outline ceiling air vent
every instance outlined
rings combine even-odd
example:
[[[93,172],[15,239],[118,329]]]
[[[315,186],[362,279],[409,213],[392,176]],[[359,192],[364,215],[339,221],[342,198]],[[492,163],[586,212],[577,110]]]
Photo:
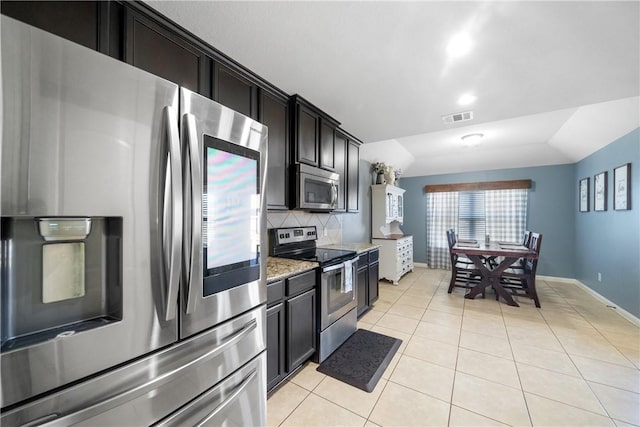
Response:
[[[473,112],[471,111],[466,111],[468,112],[463,112],[442,116],[443,123],[446,124],[450,124],[458,122],[472,120],[473,118]]]

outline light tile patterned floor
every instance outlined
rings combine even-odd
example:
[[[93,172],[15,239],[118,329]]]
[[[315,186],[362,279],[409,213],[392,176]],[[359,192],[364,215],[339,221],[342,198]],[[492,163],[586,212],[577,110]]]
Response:
[[[493,293],[487,293],[487,299],[464,300],[464,289],[457,288],[452,294],[447,294],[449,275],[447,271],[418,268],[394,286],[384,281],[380,282],[380,297],[374,308],[360,319],[358,326],[402,339],[402,345],[373,392],[367,393],[317,372],[315,363],[309,363],[268,399],[268,422],[270,426],[503,426],[640,426],[640,329],[573,283],[537,280],[542,308],[537,310],[530,299],[519,298],[520,307],[511,307],[495,301]]]

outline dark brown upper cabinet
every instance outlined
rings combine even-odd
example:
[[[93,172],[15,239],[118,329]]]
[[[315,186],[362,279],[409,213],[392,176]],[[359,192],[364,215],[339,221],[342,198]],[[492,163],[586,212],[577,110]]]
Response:
[[[329,121],[321,118],[320,133],[320,144],[319,148],[320,160],[320,168],[328,170],[335,171],[336,167],[335,160],[335,139],[336,125]]]
[[[126,62],[151,73],[176,83],[199,94],[210,97],[210,58],[200,49],[172,30],[149,18],[133,8],[127,7],[125,11],[125,54]]]
[[[268,127],[268,154],[267,177],[267,209],[272,210],[288,210],[289,176],[288,170],[289,164],[289,138],[290,132],[288,98],[283,94],[278,94],[265,90],[259,90],[259,111],[258,120]]]
[[[328,115],[300,96],[295,94],[290,101],[290,105],[292,121],[292,163],[303,163],[333,171],[335,167],[334,150],[334,132],[339,123]]]
[[[241,75],[235,71],[221,64],[214,62],[214,82],[213,99],[223,105],[254,119],[258,119],[257,85],[247,78]]]
[[[123,60],[122,38],[123,18],[123,6],[117,2],[95,1],[1,1],[0,6],[0,12],[5,15],[64,38],[89,48],[109,55],[117,59]]]
[[[347,145],[348,137],[338,130],[335,133],[334,159],[335,165],[335,172],[340,174],[338,190],[337,211],[346,211],[346,167]]]
[[[293,148],[295,162],[305,163],[314,166],[318,166],[318,147],[319,125],[319,114],[303,105],[297,104],[293,106],[295,113],[293,137],[295,141]]]
[[[350,139],[348,142],[347,151],[347,193],[347,212],[359,212],[359,149],[360,143],[359,141]]]
[[[345,210],[348,212],[359,212],[359,148],[362,142],[352,135],[342,129],[337,129],[336,147],[338,141],[345,140],[345,166],[344,179],[345,183],[344,187],[345,191]]]

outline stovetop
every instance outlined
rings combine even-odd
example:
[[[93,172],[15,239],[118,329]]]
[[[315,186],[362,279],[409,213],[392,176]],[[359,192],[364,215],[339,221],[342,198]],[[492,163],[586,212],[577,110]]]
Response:
[[[320,247],[316,247],[315,250],[307,250],[303,252],[278,255],[281,257],[292,259],[317,262],[323,265],[328,264],[339,263],[353,258],[357,254],[355,251],[331,249],[328,249]]]
[[[270,243],[269,245],[270,255],[283,258],[317,262],[323,266],[331,264],[335,264],[352,259],[357,255],[357,251],[324,248],[320,247],[316,247],[317,231],[315,226],[310,226],[306,227],[293,227],[274,229],[269,230]]]

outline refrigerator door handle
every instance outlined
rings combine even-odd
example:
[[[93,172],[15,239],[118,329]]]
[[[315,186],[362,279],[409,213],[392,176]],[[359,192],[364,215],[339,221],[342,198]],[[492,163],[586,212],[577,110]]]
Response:
[[[168,223],[162,227],[163,233],[170,233],[169,242],[163,235],[163,244],[170,246],[163,248],[168,255],[168,281],[166,295],[164,320],[168,321],[176,317],[177,296],[179,287],[181,260],[182,222],[183,197],[182,190],[182,174],[180,156],[180,145],[177,121],[177,114],[172,107],[167,106],[163,108],[164,119],[169,145],[168,179],[170,183],[170,193],[166,187],[163,209],[165,214],[170,204],[170,231],[167,230]]]
[[[250,383],[257,375],[257,371],[255,368],[238,386],[229,396],[212,411],[195,425],[198,427],[200,427],[204,425],[213,418],[236,399],[239,395],[240,396]]]
[[[185,159],[188,163],[190,172],[189,183],[185,183],[185,194],[187,198],[190,190],[190,202],[187,207],[187,211],[191,213],[190,218],[185,218],[187,225],[185,248],[185,266],[187,273],[185,286],[186,296],[186,315],[194,312],[197,299],[193,287],[198,285],[199,278],[198,273],[202,271],[202,258],[199,254],[202,243],[202,174],[197,135],[195,116],[187,113],[183,115],[183,129],[188,155]]]
[[[226,351],[230,346],[234,345],[257,327],[257,323],[256,319],[252,319],[241,328],[229,335],[224,342],[198,357],[168,372],[159,375],[147,382],[134,387],[119,394],[112,395],[92,405],[86,407],[80,410],[51,420],[48,426],[66,426],[77,423],[95,416],[103,412],[121,405],[133,400],[138,397],[148,393],[170,382],[181,372],[187,369]]]
[[[251,382],[257,375],[257,370],[255,368],[235,388],[225,399],[203,418],[194,425],[200,427],[204,425],[209,421],[216,416],[230,404],[241,395]],[[168,419],[155,425],[155,427],[167,427],[175,425],[178,425],[177,421],[183,419],[184,416],[194,409],[188,405],[175,413]],[[203,399],[216,392],[220,391],[215,389],[198,399]]]

